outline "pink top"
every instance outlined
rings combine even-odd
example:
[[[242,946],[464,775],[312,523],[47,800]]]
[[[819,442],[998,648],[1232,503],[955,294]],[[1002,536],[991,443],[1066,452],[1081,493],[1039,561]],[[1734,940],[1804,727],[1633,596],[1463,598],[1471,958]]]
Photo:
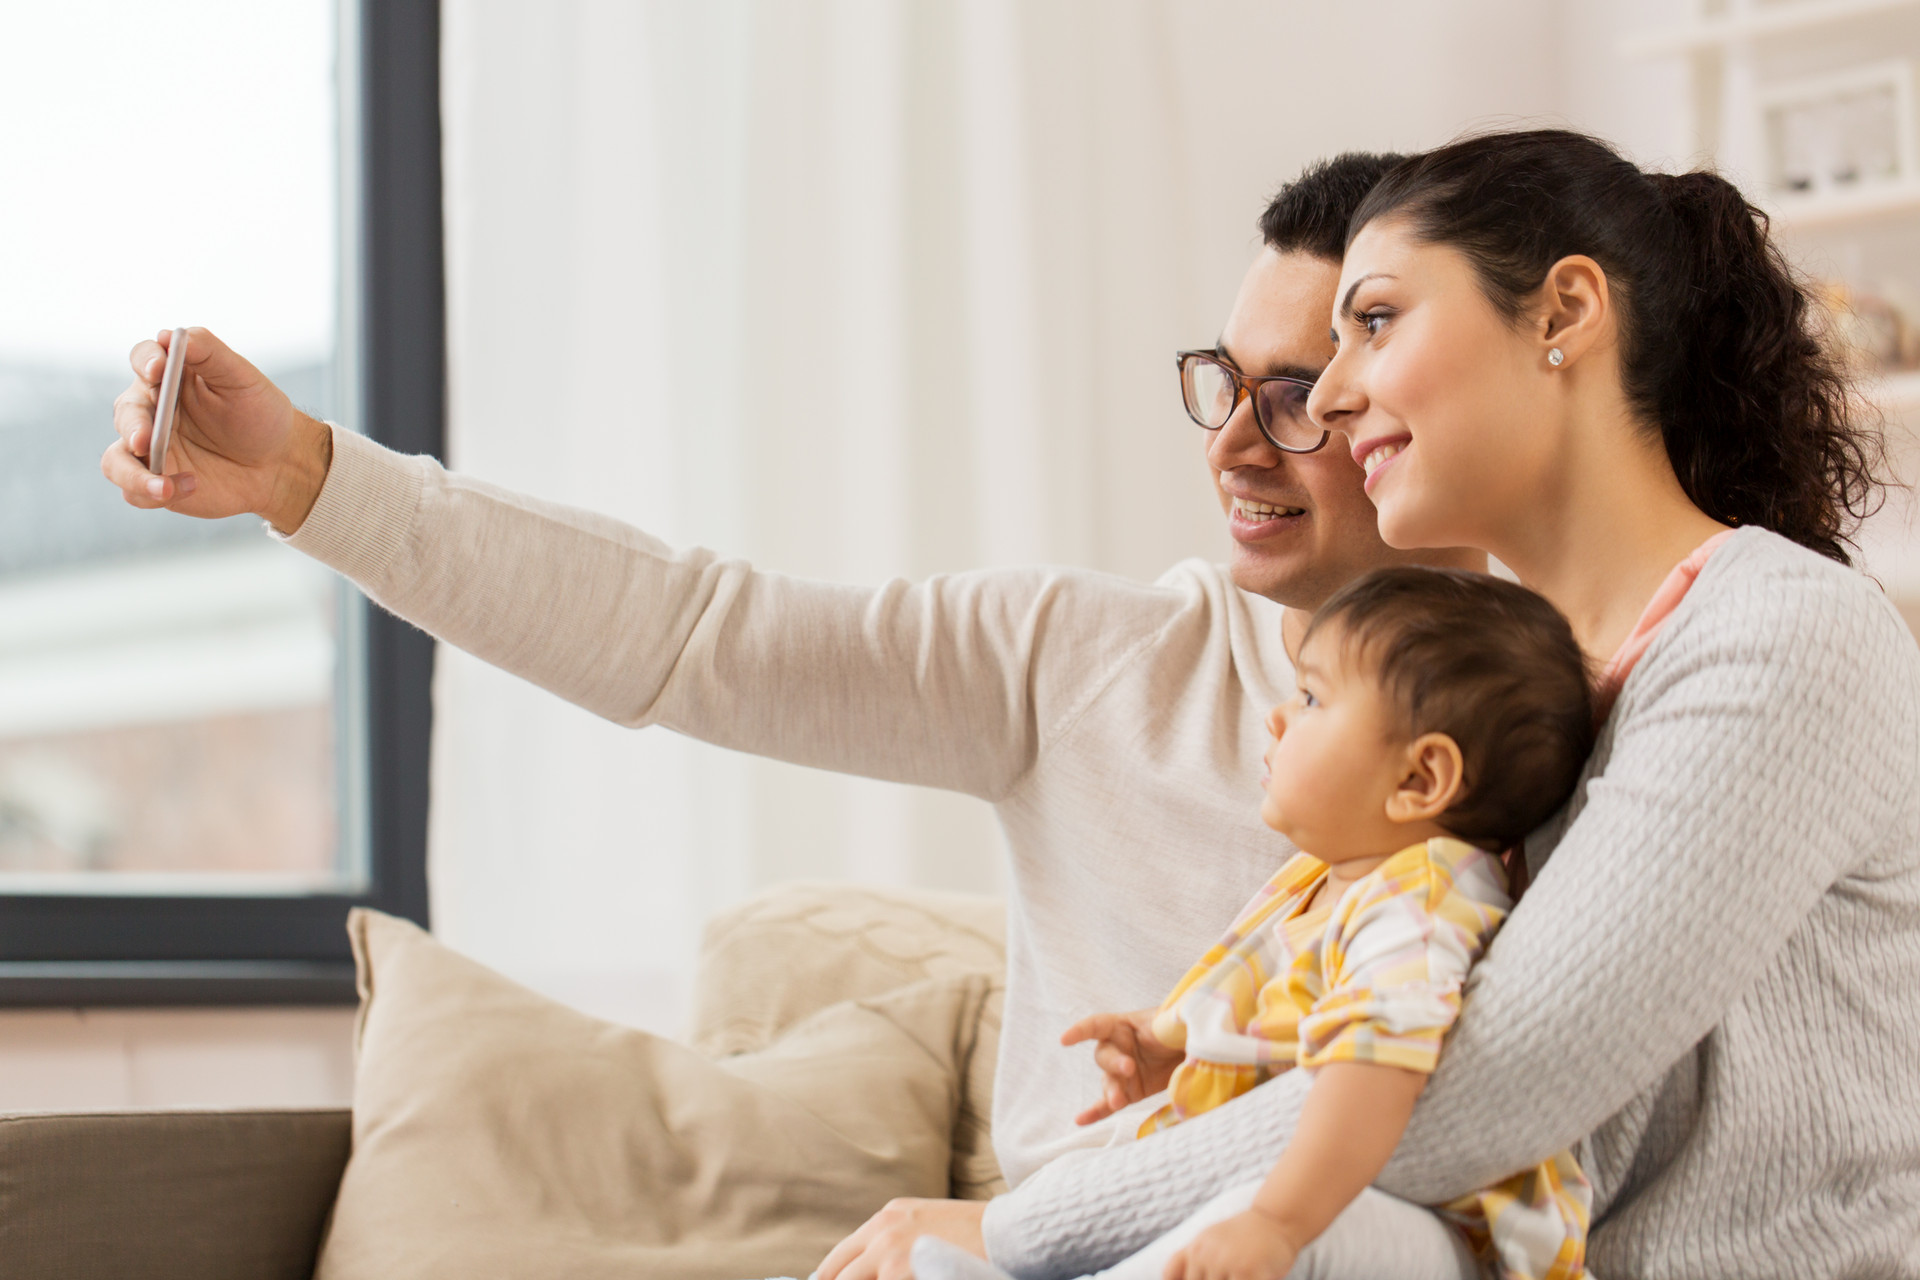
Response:
[[[1664,624],[1687,594],[1707,562],[1735,530],[1727,529],[1709,537],[1671,571],[1653,595],[1629,635],[1609,661],[1600,678],[1596,695],[1596,719],[1604,720],[1628,677]]]

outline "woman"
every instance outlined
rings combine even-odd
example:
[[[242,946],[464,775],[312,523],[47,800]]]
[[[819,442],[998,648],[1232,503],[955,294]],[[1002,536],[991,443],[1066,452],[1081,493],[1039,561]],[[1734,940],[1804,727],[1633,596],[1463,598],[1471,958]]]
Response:
[[[1920,650],[1874,584],[1847,567],[1846,534],[1874,496],[1880,453],[1758,212],[1714,174],[1647,175],[1589,137],[1540,130],[1471,138],[1405,163],[1355,213],[1333,322],[1339,352],[1313,392],[1312,413],[1351,441],[1389,545],[1485,548],[1566,613],[1589,656],[1631,665],[1574,801],[1526,846],[1535,881],[1471,982],[1464,1011],[1382,1187],[1423,1204],[1444,1202],[1575,1145],[1595,1187],[1590,1267],[1601,1276],[1920,1275],[1920,910]],[[1140,1248],[1225,1188],[1258,1178],[1286,1140],[1308,1081],[1291,1074],[1151,1140],[1057,1162],[988,1207],[984,1236],[993,1261],[1022,1278],[1088,1273]]]

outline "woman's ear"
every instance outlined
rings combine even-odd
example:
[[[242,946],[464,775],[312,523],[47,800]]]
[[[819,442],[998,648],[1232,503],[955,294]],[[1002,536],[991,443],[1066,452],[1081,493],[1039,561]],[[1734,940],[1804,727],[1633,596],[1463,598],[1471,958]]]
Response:
[[[1464,784],[1463,756],[1458,745],[1448,734],[1434,732],[1420,736],[1407,749],[1405,774],[1388,799],[1386,813],[1389,821],[1401,824],[1436,820],[1460,797]]]
[[[1608,277],[1598,263],[1587,255],[1571,255],[1556,262],[1548,271],[1541,288],[1541,326],[1538,332],[1542,362],[1559,369],[1576,361],[1599,342],[1612,318]],[[1553,351],[1559,351],[1559,359],[1550,358]]]

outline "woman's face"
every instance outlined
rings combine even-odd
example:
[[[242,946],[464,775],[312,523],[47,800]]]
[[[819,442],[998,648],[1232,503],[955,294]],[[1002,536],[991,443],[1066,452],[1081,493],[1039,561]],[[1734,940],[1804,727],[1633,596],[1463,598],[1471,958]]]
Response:
[[[1465,545],[1499,552],[1501,530],[1554,498],[1553,450],[1560,436],[1537,337],[1511,324],[1490,305],[1467,258],[1451,247],[1420,242],[1396,219],[1372,221],[1355,238],[1346,255],[1332,318],[1336,355],[1319,380],[1307,406],[1312,417],[1343,436],[1366,473],[1365,490],[1377,509],[1380,535],[1396,549]]]

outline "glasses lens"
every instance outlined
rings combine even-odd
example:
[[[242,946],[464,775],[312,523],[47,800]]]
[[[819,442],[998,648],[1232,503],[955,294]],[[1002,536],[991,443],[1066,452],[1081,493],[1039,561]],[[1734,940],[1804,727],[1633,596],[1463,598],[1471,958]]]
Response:
[[[1298,382],[1276,380],[1260,384],[1256,392],[1260,420],[1275,443],[1286,449],[1311,450],[1323,442],[1326,432],[1308,416],[1307,403],[1312,389],[1310,385]]]
[[[1182,368],[1183,392],[1188,413],[1199,424],[1211,430],[1225,425],[1233,410],[1235,394],[1233,382],[1224,368],[1217,363],[1202,357],[1191,357],[1186,360]]]

